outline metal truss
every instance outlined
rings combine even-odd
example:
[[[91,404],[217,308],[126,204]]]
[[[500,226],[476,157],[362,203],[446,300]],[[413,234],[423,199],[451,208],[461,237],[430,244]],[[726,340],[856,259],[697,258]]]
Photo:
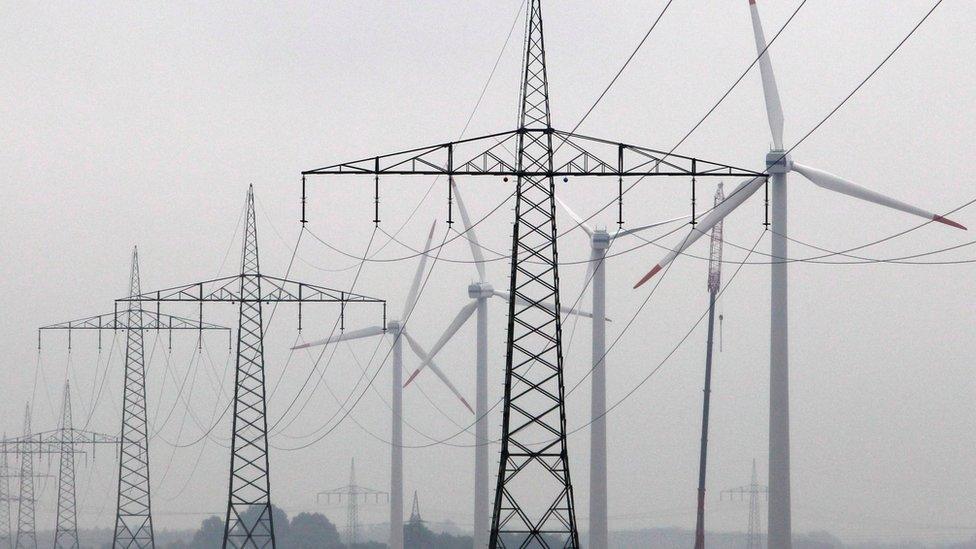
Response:
[[[347,303],[373,303],[385,305],[383,300],[366,296],[260,274],[253,187],[248,188],[244,237],[240,274],[161,290],[133,294],[116,303],[169,302],[199,303],[201,323],[204,303],[231,303],[239,305],[239,315],[229,488],[223,548],[275,548],[275,539],[270,494],[270,471],[268,454],[262,305],[268,303],[297,303],[299,307],[299,328],[301,324],[301,303],[340,303],[344,308]]]
[[[181,330],[224,330],[230,333],[230,328],[207,323],[203,323],[197,320],[141,309],[134,318],[128,318],[129,311],[115,312],[77,319],[41,327],[38,336],[38,348],[41,348],[41,331],[64,330],[68,331],[68,348],[72,347],[72,332],[76,330],[99,330],[99,349],[101,349],[101,331],[106,330]],[[171,347],[171,333],[170,335],[170,349]]]
[[[34,444],[27,443],[23,447],[25,451],[21,456],[19,501],[17,527],[14,549],[37,549],[37,543],[35,517],[35,492],[33,467],[34,463]],[[24,438],[31,439],[31,411],[29,403],[25,408],[24,431]],[[8,445],[4,444],[2,448],[6,451]]]
[[[115,531],[113,535],[113,548],[154,548],[154,538],[151,508],[151,498],[144,346],[144,330],[168,330],[170,349],[172,345],[172,331],[196,330],[201,336],[203,331],[224,330],[230,335],[230,328],[195,320],[145,309],[139,301],[126,302],[121,312],[117,301],[114,312],[53,324],[39,328],[37,348],[41,348],[41,332],[63,329],[68,332],[68,349],[72,344],[72,332],[76,330],[95,330],[98,334],[99,348],[101,348],[101,331],[106,330],[125,330],[126,346],[122,405],[122,420]],[[137,296],[141,291],[141,284],[138,249],[134,247],[132,255],[127,296]]]
[[[21,483],[19,500],[20,506],[16,547],[36,547],[36,536],[34,522],[34,478],[38,476],[33,473],[34,455],[59,454],[57,517],[54,544],[55,548],[77,549],[79,545],[77,529],[77,516],[75,470],[75,454],[87,454],[83,446],[89,444],[93,453],[96,444],[120,444],[118,437],[73,428],[70,400],[70,385],[65,385],[61,424],[57,430],[34,433],[30,433],[30,408],[25,415],[25,435],[0,440],[0,450],[5,471],[7,454],[17,454],[22,461],[20,475]],[[4,473],[1,483],[6,483],[6,477],[11,475]],[[5,500],[11,499],[4,495]]]
[[[489,547],[504,548],[580,547],[567,452],[558,266],[554,199],[556,178],[583,177],[615,177],[618,181],[618,206],[622,212],[623,182],[625,178],[682,176],[691,179],[693,216],[695,177],[766,177],[762,174],[725,164],[555,129],[551,125],[541,6],[541,0],[527,2],[526,35],[520,95],[521,109],[518,129],[336,164],[303,172],[302,197],[302,223],[306,222],[306,176],[316,175],[371,175],[375,186],[375,223],[379,222],[379,180],[382,175],[447,176],[449,209],[455,178],[462,176],[489,176],[516,179],[516,200],[511,269],[509,310],[501,452]],[[547,301],[555,303],[554,310],[543,305]]]
[[[10,510],[10,502],[17,500],[10,495],[9,479],[11,475],[9,470],[7,454],[3,453],[0,457],[0,547],[7,549],[12,546],[11,533]]]
[[[60,444],[60,461],[58,485],[57,516],[54,545],[55,549],[79,549],[77,518],[76,487],[75,480],[75,461],[73,437],[62,437]],[[61,431],[66,431],[73,428],[70,397],[70,384],[66,382],[63,399]]]
[[[358,174],[363,175],[420,175],[540,177],[597,176],[630,177],[671,176],[712,176],[751,177],[764,175],[746,169],[653,149],[545,127],[528,127],[357,160],[305,171],[304,175]],[[520,143],[526,138],[531,141],[551,140],[553,151],[553,164],[519,166],[518,155]]]

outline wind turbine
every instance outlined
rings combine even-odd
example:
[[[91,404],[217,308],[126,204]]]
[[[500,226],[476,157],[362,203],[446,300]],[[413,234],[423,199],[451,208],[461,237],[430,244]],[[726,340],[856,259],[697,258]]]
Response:
[[[819,187],[965,230],[963,225],[939,215],[873,191],[824,171],[794,162],[783,146],[784,118],[778,90],[755,0],[749,0],[766,106],[774,147],[766,156],[767,172],[770,176],[772,219],[771,254],[770,373],[768,547],[787,549],[791,547],[788,344],[788,313],[787,174],[794,171]],[[635,288],[646,282],[764,185],[762,177],[742,182],[724,201],[701,220],[676,249],[670,252],[636,284]]]
[[[408,333],[404,324],[411,314],[419,298],[419,289],[425,270],[428,257],[426,253],[431,247],[436,220],[432,225],[407,297],[400,319],[387,321],[385,326],[373,326],[357,330],[346,331],[336,336],[310,342],[294,347],[298,349],[331,344],[376,336],[392,335],[393,339],[392,344],[392,418],[390,516],[390,549],[403,549],[403,444],[402,431],[403,349],[402,344],[404,339],[413,353],[432,369],[439,379],[443,382],[468,410],[473,411],[467,401],[443,372],[429,357],[430,356],[414,338]]]
[[[474,264],[478,274],[478,282],[468,285],[468,295],[471,301],[462,307],[448,327],[432,348],[428,358],[410,376],[404,386],[408,386],[427,365],[433,365],[432,361],[435,356],[453,337],[475,312],[477,312],[476,337],[476,368],[475,437],[475,460],[474,547],[486,547],[489,542],[490,511],[488,425],[488,363],[487,359],[488,339],[488,298],[497,297],[507,302],[511,299],[510,293],[497,290],[486,280],[485,262],[480,243],[458,189],[452,180],[452,192],[458,208],[465,236],[469,243]],[[593,317],[591,313],[574,309],[564,309],[566,313],[586,317]],[[541,304],[551,310],[555,307],[550,303]],[[519,303],[527,304],[526,300],[518,299]]]
[[[690,216],[685,216],[624,230],[620,228],[611,235],[605,228],[594,228],[589,225],[557,196],[556,201],[588,236],[590,245],[590,256],[585,280],[588,285],[592,279],[592,345],[590,455],[589,547],[608,547],[606,412],[606,276],[605,267],[607,250],[616,239],[674,222]]]

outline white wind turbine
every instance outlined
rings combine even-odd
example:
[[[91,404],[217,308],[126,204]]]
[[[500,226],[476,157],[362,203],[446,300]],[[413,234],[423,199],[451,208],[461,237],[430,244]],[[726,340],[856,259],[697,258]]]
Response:
[[[433,366],[432,360],[470,318],[477,311],[476,340],[475,467],[474,533],[474,547],[485,547],[489,544],[490,502],[490,490],[488,432],[488,299],[498,297],[507,302],[511,299],[510,293],[497,290],[486,280],[485,261],[478,238],[457,186],[451,181],[453,195],[457,204],[465,236],[469,243],[473,260],[478,274],[478,282],[468,285],[468,295],[471,301],[462,307],[446,330],[431,349],[428,357],[408,379],[405,385],[409,385],[426,366]],[[592,318],[591,313],[574,309],[563,308],[563,313]],[[541,303],[552,310],[554,306],[549,303]],[[528,303],[522,299],[517,299],[521,303]]]
[[[435,222],[431,227],[418,267],[413,279],[400,319],[387,321],[385,326],[374,326],[356,330],[347,331],[332,337],[314,341],[294,347],[296,349],[306,348],[371,337],[388,335],[392,336],[392,424],[391,447],[390,528],[390,549],[403,549],[403,439],[402,435],[403,419],[403,363],[402,344],[405,339],[412,352],[426,365],[429,365],[434,372],[469,411],[473,411],[467,401],[443,372],[429,357],[429,355],[415,339],[408,333],[404,324],[410,316],[418,301],[420,285],[424,275],[428,256],[426,252],[431,249]]]
[[[590,454],[589,526],[589,548],[608,547],[606,401],[606,322],[606,268],[607,250],[616,239],[691,217],[685,216],[625,230],[621,228],[611,234],[604,228],[593,228],[557,197],[556,201],[573,219],[589,238],[590,252],[585,284],[592,284],[592,344]]]
[[[784,148],[783,139],[784,116],[755,0],[749,0],[757,50],[761,56],[759,62],[767,113],[775,148],[766,155],[767,172],[770,176],[772,219],[771,253],[770,374],[768,532],[768,546],[780,549],[790,549],[791,543],[788,343],[787,270],[787,174],[792,171],[798,173],[819,187],[962,229],[962,225],[944,217],[868,189],[829,173],[794,162]],[[636,284],[635,288],[646,282],[765,184],[762,177],[742,182],[719,206],[702,219],[675,250],[671,251]]]

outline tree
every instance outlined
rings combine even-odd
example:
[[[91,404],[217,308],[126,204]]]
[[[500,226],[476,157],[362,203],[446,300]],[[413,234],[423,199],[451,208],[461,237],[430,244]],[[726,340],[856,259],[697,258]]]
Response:
[[[339,549],[343,548],[337,528],[328,518],[319,513],[303,513],[295,516],[291,521],[288,539],[283,539],[279,545],[284,549]]]
[[[223,541],[224,529],[224,521],[213,515],[201,522],[201,527],[194,535],[189,547],[192,549],[212,549],[216,547],[220,547]]]

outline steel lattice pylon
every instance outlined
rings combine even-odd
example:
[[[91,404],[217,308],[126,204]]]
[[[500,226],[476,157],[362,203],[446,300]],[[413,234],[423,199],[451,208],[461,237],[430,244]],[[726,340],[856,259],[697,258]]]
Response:
[[[524,307],[515,299],[510,301],[503,412],[501,453],[490,539],[490,547],[505,547],[507,536],[516,547],[548,547],[551,539],[563,547],[579,548],[579,541],[567,452],[557,246],[555,218],[554,181],[552,176],[518,176],[516,193],[516,222],[514,226],[510,287],[511,294],[528,302]],[[551,172],[553,168],[553,150],[540,1],[532,1],[530,5],[522,87],[521,129],[542,131],[522,131],[519,136],[517,167],[520,171]],[[550,300],[556,304],[555,312],[539,304]],[[550,480],[542,489],[537,482],[541,477]]]
[[[114,548],[154,548],[154,536],[151,509],[147,409],[146,402],[144,346],[141,302],[134,301],[129,303],[125,314],[126,322],[126,349],[120,454],[116,521],[113,542]],[[138,251],[133,249],[128,296],[136,296],[141,293]]]
[[[9,482],[10,473],[9,471],[7,454],[4,452],[0,457],[0,546],[3,549],[9,549],[12,547],[10,513],[10,502],[14,499],[10,497]]]
[[[34,454],[31,447],[27,447],[27,452],[20,454],[21,463],[20,476],[20,485],[17,532],[14,547],[18,549],[37,549],[37,544],[35,522],[35,499],[33,466],[34,462]],[[24,431],[24,437],[31,437],[31,410],[29,402],[25,408]]]
[[[261,288],[253,189],[248,190],[241,271],[239,319],[232,441],[231,474],[224,540],[224,547],[275,547],[270,492],[266,414]]]
[[[77,524],[77,515],[75,481],[74,442],[70,436],[63,436],[60,445],[60,460],[57,507],[57,519],[54,544],[55,549],[78,549],[79,543]],[[62,433],[68,433],[73,429],[70,399],[70,384],[66,382],[64,392],[62,411],[61,429]]]
[[[54,431],[30,432],[30,409],[28,405],[25,421],[25,432],[24,436],[0,439],[0,451],[5,461],[7,454],[16,454],[22,461],[19,476],[21,480],[21,493],[18,499],[21,504],[18,516],[18,531],[16,547],[36,547],[36,532],[34,516],[35,505],[34,478],[51,476],[46,474],[35,474],[33,468],[34,455],[59,455],[58,495],[54,548],[78,549],[79,545],[77,522],[75,454],[84,453],[88,445],[93,453],[96,444],[109,444],[116,445],[121,442],[118,437],[73,428],[70,400],[70,384],[66,382],[60,424]],[[15,476],[8,473],[3,476]]]
[[[693,190],[695,176],[765,177],[757,172],[672,153],[554,129],[551,125],[541,6],[541,0],[529,0],[527,7],[525,48],[520,93],[520,123],[517,129],[355,160],[304,171],[302,176],[329,175],[373,176],[375,195],[374,223],[379,223],[379,179],[381,175],[446,176],[448,193],[448,223],[452,223],[452,186],[458,176],[517,178],[516,203],[511,266],[511,292],[507,344],[501,457],[492,520],[490,547],[580,547],[567,454],[557,248],[554,193],[555,178],[583,177],[611,177],[618,180],[618,203],[622,212],[623,178],[666,177],[691,177]],[[306,181],[302,182],[302,223],[306,223]],[[554,310],[541,305],[546,300],[556,303]]]
[[[262,310],[263,303],[295,303],[299,305],[299,329],[301,329],[301,304],[313,302],[326,303],[373,303],[385,306],[385,301],[362,295],[261,274],[259,267],[253,185],[247,193],[243,249],[240,274],[130,296],[117,301],[125,303],[162,302],[197,303],[200,307],[199,325],[203,325],[202,314],[204,303],[233,303],[239,306],[239,322],[234,396],[230,476],[223,548],[275,548],[275,538],[271,504],[267,432]]]
[[[727,495],[732,499],[744,499],[747,495],[749,499],[749,521],[748,526],[747,549],[766,549],[765,533],[762,521],[762,517],[764,513],[763,506],[768,500],[768,487],[758,483],[758,479],[755,458],[752,464],[752,472],[751,481],[749,485],[726,490],[720,494],[723,499]]]
[[[172,331],[195,330],[202,335],[203,330],[230,330],[225,327],[143,309],[140,300],[128,301],[124,310],[83,318],[41,327],[38,336],[38,349],[40,349],[40,332],[52,330],[68,331],[68,347],[71,348],[71,333],[77,330],[94,330],[98,332],[100,350],[102,330],[125,330],[126,346],[122,406],[121,436],[115,531],[113,535],[113,548],[152,549],[154,544],[149,467],[148,431],[144,345],[144,330],[168,330],[172,340]],[[139,296],[141,283],[138,249],[133,247],[129,275],[128,296]]]

